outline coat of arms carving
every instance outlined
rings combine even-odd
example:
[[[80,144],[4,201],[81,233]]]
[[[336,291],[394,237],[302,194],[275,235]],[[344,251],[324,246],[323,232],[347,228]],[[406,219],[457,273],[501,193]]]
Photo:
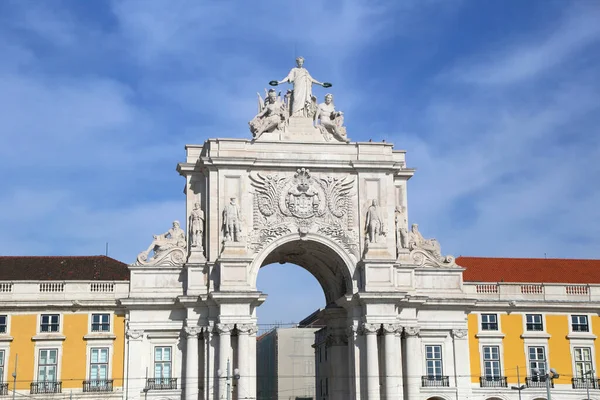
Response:
[[[358,243],[357,232],[353,232],[353,217],[351,197],[354,184],[354,178],[348,176],[340,178],[330,176],[322,177],[314,177],[308,168],[299,168],[293,176],[283,176],[257,173],[251,176],[252,184],[255,189],[254,198],[254,231],[249,245],[256,251],[260,250],[265,244],[284,234],[297,230],[301,236],[311,231],[318,232],[328,236],[337,241],[353,253],[358,253]]]

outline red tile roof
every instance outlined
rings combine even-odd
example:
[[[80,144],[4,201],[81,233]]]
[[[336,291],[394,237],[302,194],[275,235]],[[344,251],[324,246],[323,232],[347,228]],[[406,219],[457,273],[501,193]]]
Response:
[[[106,256],[0,256],[0,280],[84,280],[125,281],[129,280],[129,272],[127,264]]]
[[[565,283],[600,284],[600,260],[568,259],[509,258],[464,257],[460,256],[455,262],[466,269],[463,274],[464,281],[479,282],[520,282],[543,283]]]

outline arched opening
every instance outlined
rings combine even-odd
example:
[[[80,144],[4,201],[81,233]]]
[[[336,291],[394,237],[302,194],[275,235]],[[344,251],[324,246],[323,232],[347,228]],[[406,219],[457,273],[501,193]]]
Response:
[[[283,240],[265,251],[265,255],[257,259],[254,268],[256,276],[256,288],[267,295],[267,301],[256,310],[259,328],[257,343],[257,399],[286,398],[323,398],[337,390],[346,392],[348,387],[347,358],[347,349],[345,341],[345,330],[347,319],[346,310],[335,302],[347,293],[352,281],[347,264],[337,253],[325,244],[315,240],[299,240],[297,234],[293,240]]]

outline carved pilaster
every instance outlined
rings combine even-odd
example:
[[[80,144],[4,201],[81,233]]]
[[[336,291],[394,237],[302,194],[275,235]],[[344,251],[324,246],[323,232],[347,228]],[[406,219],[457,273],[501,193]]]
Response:
[[[127,338],[131,340],[141,340],[143,336],[143,330],[139,330],[127,329],[126,334]]]
[[[201,327],[197,326],[186,326],[184,329],[185,334],[187,339],[193,338],[197,338],[201,332]]]
[[[410,326],[412,327],[405,327],[404,330],[405,335],[409,337],[414,337],[418,336],[420,332],[420,328],[418,327]]]
[[[258,332],[258,327],[254,324],[239,324],[235,326],[239,334],[254,335]]]
[[[468,332],[468,330],[466,329],[455,329],[451,331],[453,338],[458,339],[463,339],[467,338]]]
[[[232,330],[233,330],[234,325],[232,324],[217,323],[215,327],[215,331],[220,335],[230,335]]]
[[[389,324],[383,324],[383,333],[386,334],[395,334],[401,332],[402,332],[402,326],[399,324],[393,324],[387,323]]]
[[[367,323],[363,323],[361,327],[362,328],[361,330],[364,335],[375,334],[377,333],[381,326],[380,324]]]

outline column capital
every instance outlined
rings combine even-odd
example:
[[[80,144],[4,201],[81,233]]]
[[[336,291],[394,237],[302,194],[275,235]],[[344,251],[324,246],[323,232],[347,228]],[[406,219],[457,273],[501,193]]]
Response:
[[[253,335],[257,333],[258,331],[256,324],[237,324],[236,327],[238,334],[247,335]]]
[[[200,326],[187,326],[183,328],[186,335],[186,338],[190,339],[191,338],[198,337],[202,330]]]
[[[420,331],[420,327],[412,326],[408,327],[405,327],[404,330],[406,336],[411,337],[415,337],[419,335]]]
[[[468,330],[466,329],[453,329],[451,332],[452,336],[456,339],[463,339],[467,338],[468,332]]]
[[[386,323],[388,324],[383,324],[383,330],[384,334],[395,334],[401,332],[402,332],[403,326],[397,323]]]
[[[139,330],[127,329],[126,334],[127,338],[131,340],[141,340],[143,336],[143,330]]]
[[[368,335],[372,334],[376,334],[380,327],[380,324],[367,323],[365,322],[361,326],[363,334]]]
[[[232,330],[233,330],[234,324],[217,323],[215,327],[216,332],[220,335],[230,335]]]

